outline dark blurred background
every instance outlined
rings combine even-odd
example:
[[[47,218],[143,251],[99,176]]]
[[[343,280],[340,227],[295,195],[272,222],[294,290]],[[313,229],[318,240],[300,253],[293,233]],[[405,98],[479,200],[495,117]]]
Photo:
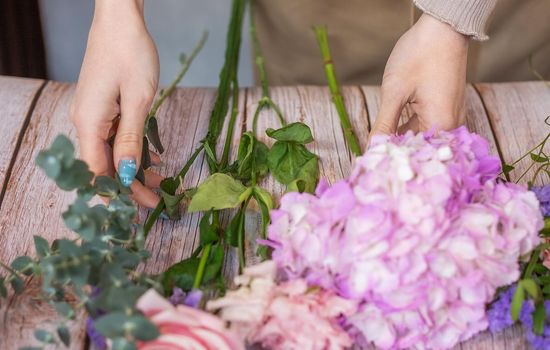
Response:
[[[39,7],[37,0],[0,0],[0,74],[9,75],[38,78],[46,78],[47,76],[45,52]]]

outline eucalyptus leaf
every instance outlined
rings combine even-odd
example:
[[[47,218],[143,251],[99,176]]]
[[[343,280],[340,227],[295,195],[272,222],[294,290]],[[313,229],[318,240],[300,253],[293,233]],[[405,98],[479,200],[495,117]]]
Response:
[[[158,329],[146,318],[140,315],[129,316],[122,312],[115,312],[99,317],[95,322],[95,328],[103,335],[110,338],[114,338],[122,336],[131,335],[137,339],[145,341],[156,339],[159,335]]]
[[[189,205],[188,210],[190,212],[213,210],[218,210],[237,207],[250,196],[252,189],[246,187],[241,183],[228,175],[220,173],[215,173],[206,179],[198,188]]]
[[[74,161],[71,167],[63,170],[63,176],[58,176],[55,180],[59,188],[66,191],[71,191],[84,186],[89,185],[94,176],[94,175],[89,169],[86,163],[80,160],[74,160]]]
[[[119,189],[119,185],[115,179],[109,176],[99,176],[95,178],[94,186],[96,190],[96,193],[102,196],[110,197],[114,197],[118,195]]]
[[[70,339],[71,341],[70,333],[67,327],[63,325],[61,325],[57,327],[56,331],[59,338],[65,346],[69,347],[70,345]]]
[[[125,338],[114,338],[112,342],[112,347],[111,345],[112,350],[137,350],[137,348],[134,342],[130,341]]]
[[[34,264],[31,258],[27,256],[20,256],[13,260],[12,264],[11,262],[11,267],[15,270],[21,272],[25,271],[26,272],[30,271],[29,270]]]
[[[37,329],[34,333],[34,337],[39,341],[43,343],[49,344],[53,344],[55,341],[55,340],[52,334],[49,332],[45,330],[41,329]]]
[[[40,236],[34,235],[33,238],[34,242],[35,250],[38,256],[38,257],[42,258],[50,254],[50,250],[48,241],[42,237]]]
[[[270,128],[266,129],[266,134],[270,137],[276,140],[281,141],[294,142],[302,144],[306,144],[313,141],[313,137],[310,128],[306,125],[299,122],[295,122],[287,125],[277,130]]]
[[[72,307],[66,302],[56,302],[54,303],[53,304],[55,309],[58,313],[60,315],[68,319],[74,319],[75,315],[75,313]]]

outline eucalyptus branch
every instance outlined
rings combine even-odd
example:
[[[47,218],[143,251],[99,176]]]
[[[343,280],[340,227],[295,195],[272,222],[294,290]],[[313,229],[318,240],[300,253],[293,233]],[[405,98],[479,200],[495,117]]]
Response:
[[[336,77],[334,69],[334,64],[331,55],[328,40],[327,31],[325,26],[316,26],[314,29],[321,52],[324,63],[325,72],[327,77],[329,87],[332,97],[332,99],[338,113],[341,125],[342,126],[345,138],[352,153],[356,156],[360,156],[362,152],[358,141],[351,124],[340,90]]]
[[[156,116],[158,110],[167,97],[170,96],[182,79],[187,72],[190,66],[195,58],[202,49],[205,43],[208,38],[208,32],[204,31],[200,39],[194,48],[189,56],[185,56],[182,60],[181,68],[176,77],[171,83],[168,87],[162,90],[159,97],[155,101],[149,113],[145,122],[145,126],[147,127],[148,123],[151,118]]]

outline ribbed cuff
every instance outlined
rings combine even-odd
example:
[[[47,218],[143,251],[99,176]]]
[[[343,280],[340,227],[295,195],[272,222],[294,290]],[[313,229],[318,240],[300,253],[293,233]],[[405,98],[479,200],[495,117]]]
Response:
[[[465,35],[470,36],[477,40],[483,41],[488,39],[485,30],[486,23],[496,4],[497,0],[413,0],[414,4],[422,11],[452,26],[456,31]]]

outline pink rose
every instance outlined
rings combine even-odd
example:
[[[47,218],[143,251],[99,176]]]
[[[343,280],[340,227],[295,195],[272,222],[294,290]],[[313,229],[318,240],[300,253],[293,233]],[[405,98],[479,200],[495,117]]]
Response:
[[[168,301],[162,297],[154,290],[150,289],[137,301],[137,308],[158,327],[160,334],[158,338],[152,341],[138,343],[138,349],[143,350],[187,350],[191,349],[204,350],[244,350],[244,346],[233,333],[226,328],[223,321],[216,317],[200,310],[182,305],[174,306]]]

